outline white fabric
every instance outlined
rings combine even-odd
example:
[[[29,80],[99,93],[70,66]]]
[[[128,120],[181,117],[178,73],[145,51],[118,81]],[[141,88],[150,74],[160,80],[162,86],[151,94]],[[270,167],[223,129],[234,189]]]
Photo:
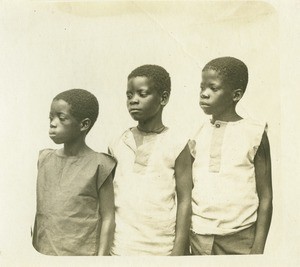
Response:
[[[231,234],[249,227],[255,222],[257,218],[258,198],[256,190],[256,186],[254,164],[254,158],[267,124],[258,123],[250,119],[243,119],[236,122],[223,122],[217,121],[212,125],[209,120],[203,124],[194,139],[196,143],[195,152],[195,160],[193,166],[193,177],[194,187],[192,193],[192,206],[193,210],[192,219],[192,230],[199,234],[209,234],[224,235]],[[212,166],[216,161],[219,166]],[[216,149],[217,144],[222,146]]]
[[[158,134],[147,134],[143,137],[145,142],[137,148],[130,128],[110,148],[111,152],[116,158],[118,162],[114,180],[116,227],[113,245],[111,251],[111,255],[169,255],[173,248],[175,236],[176,213],[175,192],[175,180],[174,171],[175,161],[187,142],[180,141],[172,135],[170,129]]]

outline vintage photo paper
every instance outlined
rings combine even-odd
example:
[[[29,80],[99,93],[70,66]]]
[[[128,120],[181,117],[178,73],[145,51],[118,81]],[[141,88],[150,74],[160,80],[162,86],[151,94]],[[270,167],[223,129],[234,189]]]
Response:
[[[296,87],[299,69],[299,17],[300,5],[296,0],[276,1],[6,1],[0,1],[1,95],[2,132],[1,137],[2,156],[1,173],[1,201],[0,266],[155,266],[297,266],[299,262],[299,234],[298,189],[300,185],[298,164],[299,146],[298,134],[299,128],[299,93]],[[31,231],[33,226],[36,206],[36,184],[38,151],[45,148],[59,148],[48,138],[49,110],[53,97],[64,90],[78,88],[89,90],[98,98],[100,107],[98,120],[86,140],[88,145],[95,150],[105,152],[112,139],[120,135],[125,129],[136,125],[128,113],[126,106],[127,75],[135,68],[144,64],[155,64],[163,66],[171,75],[171,93],[169,102],[164,111],[163,120],[166,125],[189,136],[206,117],[199,106],[199,97],[202,69],[209,60],[222,56],[233,56],[245,61],[249,71],[249,82],[245,94],[237,107],[239,115],[267,122],[271,149],[273,194],[273,216],[265,249],[264,255],[248,256],[174,257],[53,257],[40,254],[31,245]]]

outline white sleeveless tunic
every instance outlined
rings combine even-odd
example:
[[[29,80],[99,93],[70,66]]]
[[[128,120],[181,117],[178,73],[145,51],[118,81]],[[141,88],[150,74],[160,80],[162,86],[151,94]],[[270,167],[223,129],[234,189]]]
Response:
[[[194,138],[196,145],[195,150],[196,154],[193,166],[193,177],[194,187],[192,193],[192,230],[196,233],[206,235],[210,234],[223,235],[231,234],[247,228],[254,224],[257,218],[258,198],[256,190],[255,172],[254,165],[254,158],[261,141],[266,124],[259,123],[249,119],[244,119],[234,122],[227,122],[217,121],[213,124],[208,121],[204,123]]]
[[[168,255],[172,252],[175,236],[176,213],[175,190],[175,180],[174,171],[175,161],[188,141],[182,142],[177,138],[167,129],[159,134],[143,134],[144,143],[137,148],[135,142],[133,134],[129,128],[110,148],[111,152],[116,158],[118,162],[114,180],[116,226],[113,245],[111,251],[111,255]]]

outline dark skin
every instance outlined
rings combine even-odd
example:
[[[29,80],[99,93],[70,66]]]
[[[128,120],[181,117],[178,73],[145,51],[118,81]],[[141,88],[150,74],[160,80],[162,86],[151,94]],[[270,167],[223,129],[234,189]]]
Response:
[[[267,134],[264,132],[262,139],[255,156],[254,161],[257,194],[259,199],[259,205],[257,213],[256,230],[253,246],[250,253],[253,254],[262,254],[264,250],[265,245],[272,217],[272,189],[271,166],[270,148]],[[202,72],[202,78],[200,100],[200,105],[206,114],[212,115],[212,120],[213,124],[216,120],[227,121],[237,121],[243,119],[236,113],[236,105],[243,95],[243,90],[239,88],[233,90],[231,87],[223,78],[219,73],[213,70],[207,70]]]
[[[134,120],[137,120],[139,128],[148,132],[153,132],[164,127],[162,120],[162,114],[163,108],[168,102],[169,98],[169,94],[166,90],[161,93],[157,92],[153,87],[153,83],[147,77],[136,77],[128,80],[127,97],[127,106],[130,113]],[[175,176],[176,184],[177,206],[175,238],[174,246],[171,255],[173,256],[184,255],[185,250],[187,245],[190,226],[191,214],[191,201],[192,179],[192,160],[188,146],[186,146],[175,161]]]
[[[188,243],[188,238],[191,221],[191,201],[192,179],[192,160],[189,149],[187,145],[177,158],[175,164],[176,194],[177,192],[177,208],[175,236],[175,241],[171,256],[175,256],[184,255],[186,247]]]
[[[166,90],[160,94],[153,88],[153,84],[148,78],[144,77],[136,77],[128,80],[127,97],[127,107],[130,114],[134,120],[138,121],[138,126],[145,131],[148,132],[154,131],[164,126],[162,120],[162,114],[163,108],[168,102],[169,98],[169,94]]]
[[[212,120],[213,124],[216,120],[225,121],[237,121],[243,119],[236,113],[236,105],[243,95],[243,90],[238,88],[233,90],[222,78],[216,71],[212,70],[208,70],[202,72],[202,77],[200,97],[200,105],[205,113],[212,116]]]
[[[91,125],[91,119],[87,118],[80,120],[74,117],[71,113],[71,107],[68,103],[63,100],[54,100],[51,105],[50,115],[49,113],[50,122],[49,137],[57,144],[64,144],[63,150],[58,151],[62,154],[66,156],[74,156],[81,155],[91,150],[86,144],[85,140],[87,132]]]
[[[85,142],[86,135],[91,126],[91,121],[88,117],[80,120],[74,117],[71,112],[71,106],[63,100],[54,100],[51,105],[50,118],[50,125],[49,134],[51,139],[57,144],[64,144],[64,148],[58,151],[59,154],[67,156],[82,156],[93,150],[87,146]],[[112,174],[109,176],[99,190],[99,201],[100,205],[99,212],[100,212],[102,221],[100,235],[100,243],[98,255],[109,255],[112,240],[115,226],[114,203],[114,198],[112,178]]]
[[[100,243],[98,255],[106,256],[110,255],[110,250],[112,243],[115,226],[114,199],[113,182],[113,178],[111,173],[110,175],[106,180],[99,190],[100,213],[102,222],[101,226]]]
[[[270,148],[268,138],[264,132],[261,143],[256,154],[254,161],[256,180],[256,186],[259,199],[259,205],[257,213],[257,217],[255,238],[253,246],[251,250],[250,254],[261,254],[263,253],[269,229],[271,222],[273,206],[272,205],[272,188],[271,169],[271,165]]]

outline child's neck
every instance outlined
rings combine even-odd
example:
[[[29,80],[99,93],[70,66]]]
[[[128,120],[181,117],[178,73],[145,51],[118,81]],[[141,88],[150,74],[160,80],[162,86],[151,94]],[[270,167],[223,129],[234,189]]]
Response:
[[[215,115],[213,113],[211,121],[213,123],[218,120],[219,121],[230,122],[234,122],[242,119],[242,117],[237,114],[235,110],[229,112],[225,112],[221,114]]]
[[[138,126],[137,126],[140,131],[151,133],[149,132],[158,133],[159,133],[163,131],[165,128],[164,124],[162,122],[161,116],[159,117],[153,118],[149,120],[145,121],[139,121]]]
[[[83,155],[87,152],[91,150],[86,144],[85,142],[85,138],[80,138],[80,139],[75,141],[71,143],[65,143],[64,146],[62,153],[66,156],[79,156]]]

